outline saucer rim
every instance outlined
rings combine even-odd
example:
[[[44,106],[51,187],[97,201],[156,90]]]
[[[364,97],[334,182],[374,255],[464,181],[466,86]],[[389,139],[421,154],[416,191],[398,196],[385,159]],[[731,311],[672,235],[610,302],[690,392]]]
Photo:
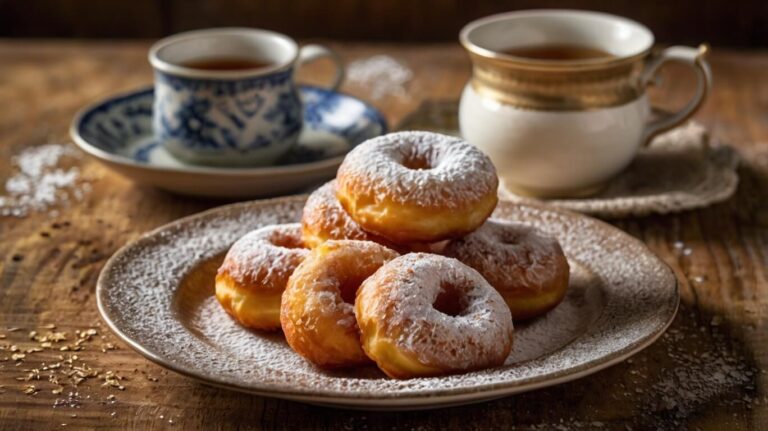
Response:
[[[99,160],[131,168],[144,169],[164,173],[187,173],[209,175],[240,176],[247,175],[282,175],[306,173],[323,170],[340,165],[347,153],[338,156],[311,162],[279,166],[237,167],[230,168],[226,167],[200,166],[185,163],[183,167],[160,166],[150,164],[140,163],[130,158],[101,149],[81,135],[80,129],[86,116],[95,110],[109,103],[117,103],[125,99],[145,93],[150,93],[154,96],[154,86],[145,86],[140,88],[118,93],[88,104],[77,111],[69,127],[69,134],[76,146],[87,154]],[[329,89],[322,87],[302,84],[297,86],[301,90],[306,88],[353,99],[361,103],[375,114],[375,122],[381,126],[381,135],[388,133],[389,129],[386,119],[380,110],[364,100],[346,93]]]

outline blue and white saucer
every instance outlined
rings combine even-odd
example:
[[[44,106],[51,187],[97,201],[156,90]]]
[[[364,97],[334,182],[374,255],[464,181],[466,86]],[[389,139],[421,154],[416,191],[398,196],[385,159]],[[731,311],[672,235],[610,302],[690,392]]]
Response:
[[[362,101],[351,96],[317,87],[301,86],[300,90],[304,105],[304,126],[297,145],[275,166],[247,168],[206,167],[188,164],[173,157],[154,140],[152,130],[153,88],[147,88],[104,100],[82,110],[75,117],[70,129],[71,137],[80,148],[109,168],[139,183],[150,185],[173,192],[189,195],[232,198],[271,196],[296,192],[333,177],[345,154],[355,146],[366,140],[387,133],[386,122],[379,111]]]

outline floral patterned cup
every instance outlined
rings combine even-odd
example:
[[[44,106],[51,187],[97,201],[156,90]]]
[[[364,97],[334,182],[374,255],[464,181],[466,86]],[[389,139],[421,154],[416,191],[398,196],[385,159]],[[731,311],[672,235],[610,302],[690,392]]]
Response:
[[[302,105],[294,80],[295,69],[303,63],[323,57],[330,57],[336,64],[336,75],[331,87],[334,91],[343,80],[343,66],[338,56],[329,49],[319,45],[307,45],[300,48],[294,40],[282,34],[264,30],[244,28],[218,28],[181,33],[158,41],[150,49],[149,60],[155,71],[155,94],[153,120],[155,137],[173,155],[183,161],[196,164],[226,166],[261,166],[273,163],[296,143],[302,127]],[[238,59],[267,65],[252,69],[210,70],[184,66],[192,62],[217,58]]]

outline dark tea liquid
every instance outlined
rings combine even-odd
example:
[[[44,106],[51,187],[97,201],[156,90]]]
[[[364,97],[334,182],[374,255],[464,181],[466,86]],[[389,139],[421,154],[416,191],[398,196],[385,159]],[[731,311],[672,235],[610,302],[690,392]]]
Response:
[[[203,70],[218,71],[245,70],[254,69],[258,69],[270,66],[271,64],[266,62],[249,59],[232,57],[216,57],[214,58],[207,58],[188,61],[181,64],[184,67]]]
[[[563,61],[584,60],[596,59],[614,57],[613,55],[607,52],[594,48],[575,45],[559,44],[557,45],[553,44],[551,45],[543,45],[527,47],[519,47],[503,50],[502,53],[518,57],[540,60],[559,60]]]

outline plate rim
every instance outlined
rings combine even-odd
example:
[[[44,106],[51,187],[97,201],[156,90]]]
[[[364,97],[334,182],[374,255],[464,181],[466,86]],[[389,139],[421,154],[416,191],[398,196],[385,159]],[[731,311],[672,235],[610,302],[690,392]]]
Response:
[[[268,385],[257,387],[213,378],[176,364],[173,360],[144,347],[139,340],[134,340],[119,328],[118,324],[111,319],[103,298],[107,289],[105,279],[123,255],[167,229],[175,228],[197,219],[203,219],[221,211],[231,211],[241,206],[247,207],[257,202],[264,204],[275,203],[287,203],[308,198],[306,193],[275,198],[251,200],[216,207],[178,219],[146,232],[123,246],[112,255],[99,273],[96,288],[97,307],[101,318],[115,335],[138,353],[158,365],[202,383],[225,389],[262,396],[342,408],[367,408],[391,410],[407,410],[437,408],[449,405],[469,404],[566,383],[592,374],[617,364],[647,348],[665,333],[676,317],[680,303],[679,280],[670,266],[654,253],[641,241],[609,223],[583,214],[539,204],[506,202],[502,205],[531,207],[540,211],[559,213],[563,215],[587,218],[601,228],[606,229],[642,246],[653,260],[670,275],[675,284],[669,287],[673,290],[674,303],[665,321],[621,350],[614,351],[590,362],[542,376],[532,377],[521,381],[487,383],[467,389],[441,389],[439,394],[431,393],[382,396],[373,396],[365,394],[353,394],[345,396],[324,393],[316,390],[302,390],[294,388],[278,388]]]
[[[118,93],[102,98],[79,109],[74,116],[69,127],[69,135],[78,148],[100,161],[118,165],[129,168],[146,170],[159,173],[184,174],[192,174],[206,176],[230,176],[234,177],[284,175],[297,174],[326,169],[338,165],[343,161],[345,154],[317,161],[279,166],[272,166],[237,168],[228,168],[190,165],[183,167],[173,167],[139,163],[127,157],[115,154],[102,149],[93,144],[80,133],[80,128],[85,117],[92,112],[104,105],[147,93],[154,94],[154,86],[144,86],[139,88]],[[382,134],[387,133],[389,129],[386,119],[381,111],[363,99],[338,91],[332,90],[322,87],[302,84],[297,86],[300,90],[306,88],[350,98],[360,102],[375,114],[376,123],[382,128]]]

